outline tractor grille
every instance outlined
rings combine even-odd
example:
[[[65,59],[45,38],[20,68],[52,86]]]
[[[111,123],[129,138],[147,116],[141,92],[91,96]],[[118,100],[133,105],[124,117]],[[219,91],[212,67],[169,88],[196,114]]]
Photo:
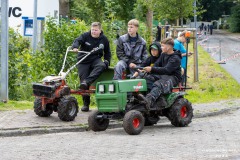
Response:
[[[52,85],[46,85],[38,83],[33,83],[33,94],[36,96],[49,98],[53,98],[55,96],[53,95],[56,89],[56,87]]]

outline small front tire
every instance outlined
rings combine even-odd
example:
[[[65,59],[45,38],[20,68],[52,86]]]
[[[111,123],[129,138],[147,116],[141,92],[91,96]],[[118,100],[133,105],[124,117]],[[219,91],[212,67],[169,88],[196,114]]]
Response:
[[[89,115],[88,120],[89,129],[93,130],[95,132],[100,131],[104,131],[108,128],[109,124],[109,119],[100,118],[96,117],[99,115],[103,115],[103,114],[96,110],[94,111]]]
[[[130,135],[137,135],[141,133],[144,127],[145,121],[145,120],[141,112],[134,110],[130,110],[132,111],[127,112],[124,117],[123,120],[123,126],[125,131]]]

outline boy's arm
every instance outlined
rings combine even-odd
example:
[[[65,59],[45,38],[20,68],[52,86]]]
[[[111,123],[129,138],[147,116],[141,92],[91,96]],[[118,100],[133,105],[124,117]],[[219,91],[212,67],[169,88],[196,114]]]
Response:
[[[124,62],[128,63],[129,59],[125,54],[124,52],[124,48],[122,40],[119,38],[117,42],[117,46],[116,51],[118,59],[121,60],[126,61]]]
[[[173,57],[171,58],[170,58],[166,66],[162,67],[155,67],[157,66],[152,67],[151,72],[152,73],[154,73],[162,75],[169,75],[173,74],[174,71],[178,69],[181,63],[181,60],[179,58]]]
[[[84,39],[84,34],[81,35],[77,38],[75,39],[72,45],[72,49],[77,48],[77,50],[82,43],[83,45]]]
[[[146,46],[146,42],[143,46],[143,50],[142,57],[141,56],[142,61],[144,61],[148,58],[148,54]]]
[[[104,60],[107,60],[109,64],[110,67],[111,55],[111,54],[109,42],[107,38],[106,37],[106,42],[104,48]]]

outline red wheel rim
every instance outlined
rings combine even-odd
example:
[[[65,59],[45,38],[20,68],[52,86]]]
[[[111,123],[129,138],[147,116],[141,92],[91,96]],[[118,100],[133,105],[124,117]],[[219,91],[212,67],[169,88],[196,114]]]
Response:
[[[187,116],[187,108],[188,107],[184,106],[182,107],[180,113],[181,111],[181,116],[182,118],[186,118]]]
[[[140,122],[138,118],[134,118],[132,123],[134,128],[138,128],[140,124]]]

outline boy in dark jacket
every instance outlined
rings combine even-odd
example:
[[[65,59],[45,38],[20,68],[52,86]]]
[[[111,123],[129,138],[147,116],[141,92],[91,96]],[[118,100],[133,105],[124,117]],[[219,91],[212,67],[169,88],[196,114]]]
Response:
[[[142,98],[146,103],[147,107],[150,108],[158,98],[162,94],[166,94],[171,93],[173,87],[178,85],[177,84],[182,81],[181,80],[181,66],[180,68],[181,62],[181,53],[173,50],[174,42],[175,41],[171,38],[165,38],[161,43],[162,52],[161,56],[155,63],[153,67],[146,67],[143,69],[155,78],[155,81],[152,86],[151,86],[147,88],[151,88],[151,90],[146,96],[146,97],[147,98],[143,97]]]
[[[161,46],[159,42],[154,42],[150,45],[149,49],[150,57],[149,57],[144,61],[143,62],[140,66],[141,67],[153,66],[154,64],[160,56],[162,52]],[[138,72],[135,72],[132,77],[133,78],[137,77],[138,76]]]
[[[73,51],[78,52],[79,45],[81,51],[85,51],[89,52],[103,44],[104,48],[100,49],[94,52],[85,59],[77,66],[78,68],[78,73],[80,80],[81,84],[80,85],[80,89],[87,90],[91,84],[92,83],[96,80],[105,69],[107,69],[110,63],[111,55],[109,44],[109,42],[107,38],[103,33],[101,29],[101,24],[98,22],[93,22],[91,26],[91,30],[88,32],[83,33],[80,37],[76,38],[72,45]],[[81,109],[83,111],[89,111],[90,100],[90,96],[88,95],[84,95],[82,96],[84,105]],[[84,58],[84,54],[80,53],[78,53],[78,60],[80,60],[83,56]],[[104,61],[102,61],[101,57],[104,57]]]

